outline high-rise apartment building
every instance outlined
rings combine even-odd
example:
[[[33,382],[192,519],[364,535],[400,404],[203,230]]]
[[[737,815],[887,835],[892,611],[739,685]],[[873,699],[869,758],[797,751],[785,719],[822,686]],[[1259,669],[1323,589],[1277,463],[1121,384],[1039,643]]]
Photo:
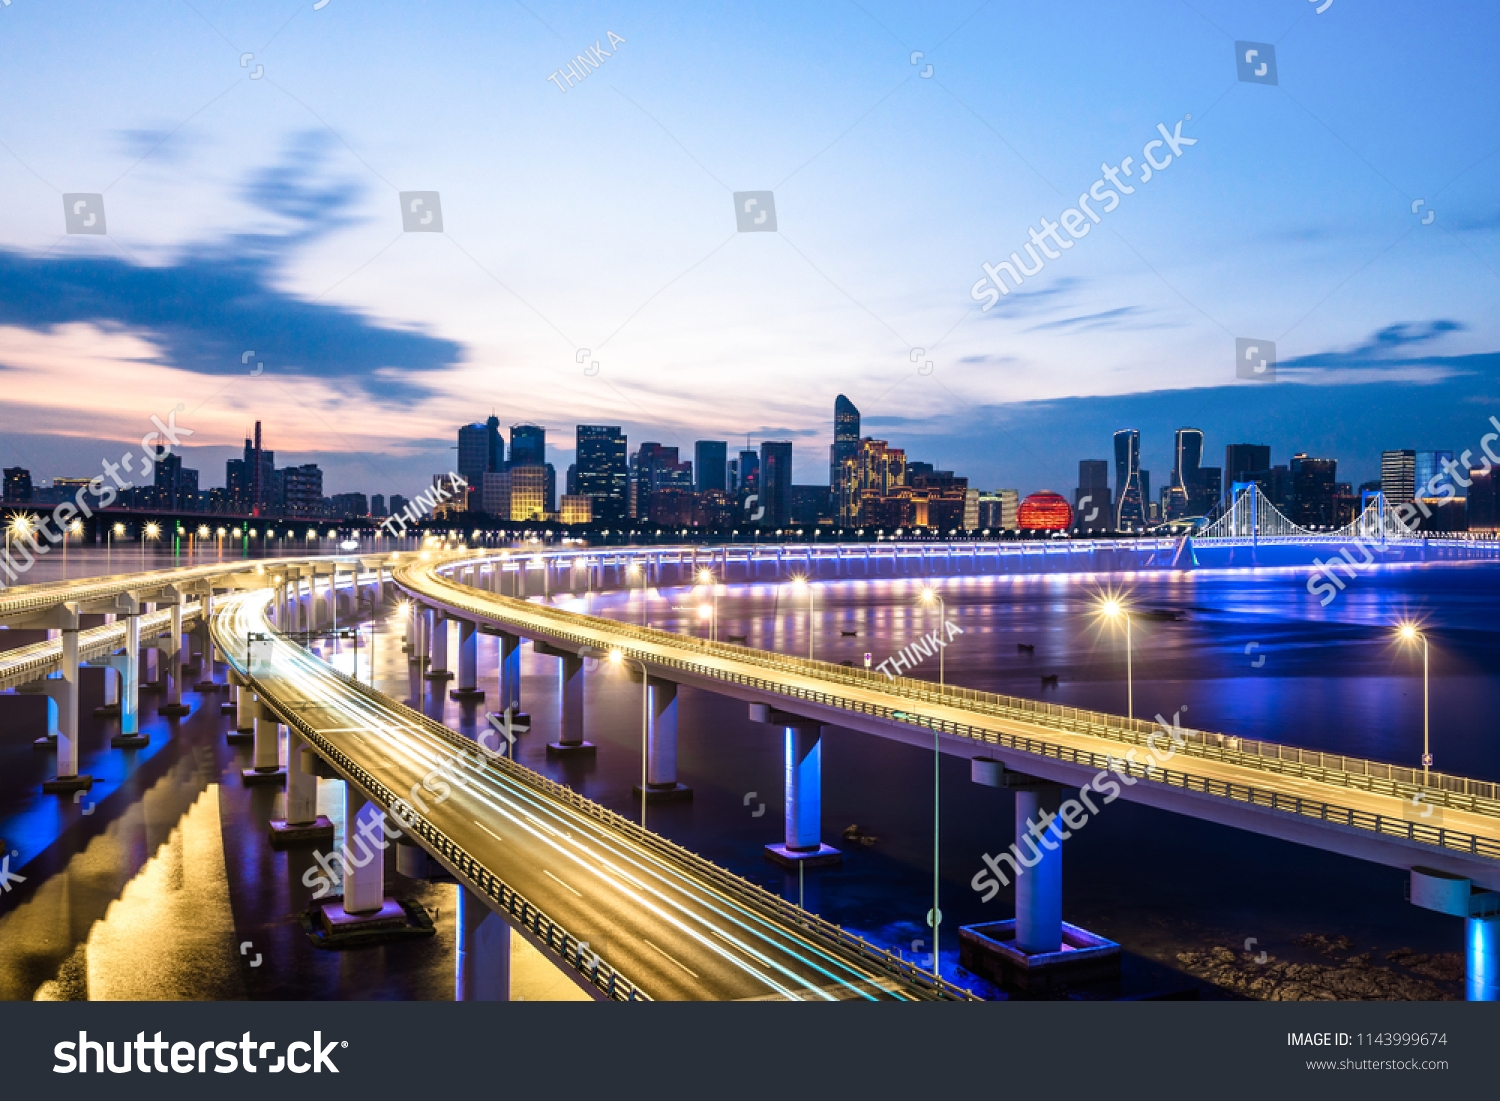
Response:
[[[510,444],[510,465],[546,466],[545,448],[545,427],[533,424],[512,425]]]
[[[1313,458],[1301,452],[1293,456],[1290,466],[1293,522],[1304,528],[1334,527],[1338,513],[1336,499],[1336,460]]]
[[[1381,490],[1389,507],[1394,507],[1413,501],[1416,497],[1416,452],[1412,449],[1383,451],[1381,461]]]
[[[1250,444],[1231,444],[1226,446],[1223,476],[1229,487],[1238,482],[1257,481],[1257,475],[1262,476],[1271,469],[1270,445]]]
[[[844,463],[853,459],[859,451],[861,420],[859,411],[845,395],[837,395],[834,411],[834,440],[830,449],[830,491],[836,494],[836,486],[839,480],[839,473]]]
[[[626,439],[619,426],[595,425],[578,425],[576,438],[577,494],[590,498],[592,519],[596,522],[619,523],[626,519],[629,491],[629,471]]]
[[[33,488],[30,471],[25,468],[13,467],[3,469],[3,500],[10,503],[30,503],[33,496]]]
[[[1078,486],[1074,493],[1075,525],[1079,530],[1106,529],[1113,527],[1113,506],[1108,477],[1108,462],[1104,460],[1080,460],[1079,465],[1079,475]]]

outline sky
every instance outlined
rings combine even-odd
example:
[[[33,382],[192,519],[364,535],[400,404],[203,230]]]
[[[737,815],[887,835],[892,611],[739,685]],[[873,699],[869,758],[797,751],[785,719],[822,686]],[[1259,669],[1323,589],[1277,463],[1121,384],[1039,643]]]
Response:
[[[826,482],[834,397],[843,392],[863,411],[865,431],[988,488],[1070,491],[1081,459],[1112,457],[1110,433],[1137,427],[1154,486],[1166,485],[1174,428],[1201,427],[1210,465],[1230,442],[1270,443],[1277,463],[1298,451],[1339,459],[1339,480],[1376,478],[1382,448],[1476,448],[1493,414],[1500,357],[1500,157],[1495,4],[1361,0],[1138,0],[1132,3],[634,3],[147,0],[140,3],[12,0],[0,23],[0,464],[30,467],[35,480],[93,475],[170,413],[192,434],[182,454],[210,487],[257,418],[279,464],[319,462],[328,492],[412,493],[453,466],[456,427],[485,417],[544,424],[559,473],[572,459],[576,423],[619,423],[637,444],[793,439],[795,481]],[[1131,193],[1083,204],[1096,221],[1001,298],[976,285],[1048,223],[1060,221],[1110,168]],[[106,233],[66,232],[64,195],[101,195]],[[736,192],[772,192],[775,232],[738,230]],[[443,232],[404,229],[402,192],[437,192]],[[1274,377],[1238,378],[1238,338],[1277,350]],[[1241,41],[1273,60],[1275,84],[1240,79]]]

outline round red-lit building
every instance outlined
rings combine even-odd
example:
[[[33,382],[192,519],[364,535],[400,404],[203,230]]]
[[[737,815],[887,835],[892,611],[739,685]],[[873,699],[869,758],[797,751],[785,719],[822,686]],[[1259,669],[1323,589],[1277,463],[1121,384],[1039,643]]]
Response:
[[[1017,519],[1018,527],[1022,530],[1047,531],[1061,531],[1071,527],[1073,520],[1073,510],[1064,498],[1058,494],[1044,491],[1030,495],[1020,504]]]

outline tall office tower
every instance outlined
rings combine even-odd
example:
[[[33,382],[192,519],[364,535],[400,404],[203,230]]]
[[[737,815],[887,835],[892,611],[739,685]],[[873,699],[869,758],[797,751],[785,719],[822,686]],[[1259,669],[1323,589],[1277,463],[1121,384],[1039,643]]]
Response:
[[[886,441],[867,438],[860,441],[860,449],[853,460],[845,465],[836,489],[837,522],[845,526],[868,525],[888,527],[902,526],[900,520],[892,521],[892,510],[884,503],[895,498],[897,489],[908,484],[908,469],[904,449],[890,448]]]
[[[1096,528],[1105,529],[1112,525],[1113,508],[1108,478],[1108,462],[1104,460],[1081,460],[1079,464],[1078,486],[1074,493],[1075,529],[1084,530]]]
[[[830,487],[837,487],[839,479],[839,472],[845,462],[853,460],[859,451],[861,422],[859,411],[846,396],[840,394],[836,399],[834,410],[834,440],[830,450]]]
[[[567,468],[565,475],[565,496],[571,496],[580,495],[577,486],[577,463],[571,463]]]
[[[235,509],[259,516],[263,507],[271,502],[274,470],[274,452],[262,450],[260,443],[260,422],[256,422],[254,437],[245,437],[242,459],[226,461],[226,489]]]
[[[1141,496],[1141,505],[1149,519],[1151,511],[1149,507],[1152,503],[1150,474],[1149,470],[1139,470],[1138,474]]]
[[[556,512],[557,505],[556,480],[556,473],[554,465],[550,462],[543,465],[546,472],[546,488],[545,492],[546,502],[546,511],[550,513]]]
[[[1226,446],[1223,473],[1224,481],[1230,486],[1237,482],[1246,482],[1258,480],[1251,475],[1262,475],[1271,469],[1270,445],[1248,444],[1232,444]]]
[[[631,460],[631,515],[635,520],[677,524],[684,513],[691,515],[691,501],[683,499],[693,491],[692,463],[679,460],[679,448],[664,446],[655,442],[644,442]]]
[[[1193,515],[1203,516],[1209,513],[1219,503],[1223,492],[1221,467],[1199,467],[1199,496],[1194,508]]]
[[[1132,429],[1121,429],[1114,434],[1114,444],[1116,475],[1115,508],[1115,525],[1118,530],[1125,530],[1139,526],[1145,522],[1144,496],[1139,475],[1139,431]]]
[[[261,433],[261,422],[257,420],[254,426],[254,446],[253,461],[250,467],[251,477],[253,481],[253,514],[257,516],[262,515],[262,508],[265,503],[268,479],[264,464]]]
[[[456,471],[470,485],[471,489],[477,489],[482,483],[483,474],[489,470],[491,451],[490,431],[485,424],[475,422],[458,428]]]
[[[784,527],[790,522],[792,474],[792,441],[763,441],[761,448],[761,477],[762,503],[766,510],[761,522],[763,526]]]
[[[726,480],[727,468],[727,442],[702,440],[695,443],[694,454],[694,466],[696,477],[695,489],[700,493],[711,491],[726,492],[728,488]]]
[[[738,497],[740,479],[739,470],[739,460],[737,458],[728,460],[726,478],[726,495],[733,499]]]
[[[1336,460],[1312,458],[1302,452],[1293,456],[1290,466],[1292,506],[1291,520],[1303,528],[1335,527],[1336,511]]]
[[[387,516],[385,497],[383,494],[373,494],[370,499],[370,513],[372,517],[379,518],[383,518]]]
[[[1168,488],[1167,500],[1171,506],[1165,519],[1174,519],[1201,512],[1198,506],[1202,498],[1200,474],[1204,442],[1203,432],[1197,428],[1185,427],[1177,430],[1174,437],[1174,465]]]
[[[1415,450],[1383,450],[1381,461],[1381,490],[1388,505],[1393,507],[1413,501],[1416,496],[1416,454]]]
[[[578,425],[576,433],[577,493],[591,499],[591,515],[594,522],[621,523],[627,518],[629,475],[627,455],[627,441],[619,426],[595,425]]]
[[[1454,456],[1452,451],[1417,451],[1414,455],[1414,471],[1415,497],[1428,500],[1447,499],[1464,496],[1463,488],[1447,473],[1445,463],[1452,464]]]
[[[544,466],[546,462],[545,451],[545,427],[528,424],[512,425],[510,445],[510,465]]]
[[[506,469],[506,452],[505,439],[500,430],[500,422],[497,416],[492,414],[485,423],[487,446],[488,451],[486,472],[499,472]]]

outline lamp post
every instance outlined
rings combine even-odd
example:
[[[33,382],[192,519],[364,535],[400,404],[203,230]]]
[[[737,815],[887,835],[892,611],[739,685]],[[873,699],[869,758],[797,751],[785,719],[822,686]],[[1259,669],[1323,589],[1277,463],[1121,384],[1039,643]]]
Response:
[[[711,570],[704,569],[699,571],[698,578],[699,584],[710,587],[712,599],[712,606],[710,626],[710,641],[717,642],[718,595],[716,581]]]
[[[107,573],[112,574],[112,538],[117,535],[124,535],[126,529],[124,523],[116,522],[106,530],[107,548]]]
[[[83,530],[83,526],[80,520],[74,519],[63,531],[63,566],[62,570],[63,580],[67,581],[68,571],[67,565],[69,536],[81,534]]]
[[[371,688],[375,687],[375,667],[377,651],[378,627],[378,614],[376,597],[371,596],[358,596],[356,600],[357,605],[368,605],[371,613],[370,675],[369,682]],[[355,630],[355,663],[354,667],[355,679],[358,680],[358,627],[356,623]]]
[[[30,516],[23,514],[13,514],[8,521],[6,528],[6,561],[10,561],[10,548],[16,539],[29,536],[33,528],[33,521]]]
[[[628,572],[631,578],[639,576],[641,580],[641,625],[644,629],[647,625],[647,606],[646,579],[645,571],[641,567],[639,562],[632,560],[629,565]]]
[[[794,577],[792,583],[794,588],[801,590],[805,588],[808,596],[808,622],[809,642],[808,659],[813,661],[814,653],[814,620],[815,588],[811,585],[806,577]]]
[[[1128,607],[1117,597],[1108,597],[1100,603],[1099,610],[1102,615],[1110,620],[1123,619],[1125,625],[1127,670],[1127,717],[1133,719],[1133,684],[1131,642],[1131,618]]]
[[[1398,634],[1403,640],[1408,642],[1421,641],[1423,660],[1423,748],[1422,761],[1424,786],[1428,783],[1430,766],[1432,762],[1430,750],[1430,713],[1429,709],[1430,695],[1429,691],[1430,657],[1429,643],[1426,634],[1411,623],[1401,625]]]
[[[940,626],[946,622],[945,603],[932,587],[924,587],[921,593],[921,602],[926,605],[937,604],[940,614]],[[940,668],[940,687],[944,687],[945,681],[944,646],[939,646]]]
[[[643,688],[642,697],[642,722],[641,735],[642,757],[640,790],[641,794],[641,826],[645,830],[648,798],[648,741],[649,719],[649,676],[642,660],[629,658],[619,649],[609,650],[608,659],[614,665],[624,665],[633,661],[641,671]]]
[[[145,567],[145,550],[147,538],[154,540],[160,537],[160,526],[154,522],[150,522],[145,525],[144,531],[144,535],[141,541],[141,568],[144,573]]]

